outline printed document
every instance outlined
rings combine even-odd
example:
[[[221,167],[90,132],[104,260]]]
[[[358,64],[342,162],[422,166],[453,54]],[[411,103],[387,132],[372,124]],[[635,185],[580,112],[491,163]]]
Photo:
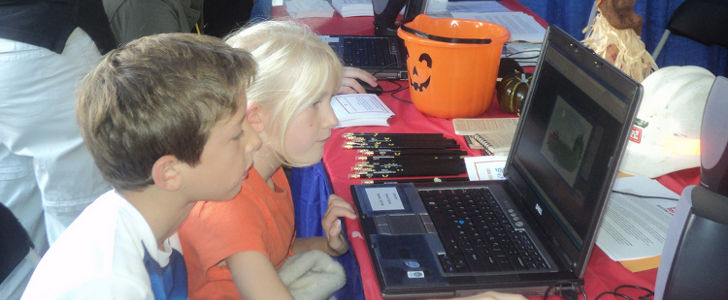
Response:
[[[616,178],[611,196],[608,201],[607,210],[598,233],[596,243],[612,260],[617,261],[638,259],[661,255],[670,221],[675,211],[678,202],[679,196],[655,180],[640,176]]]
[[[510,41],[525,41],[534,43],[538,43],[542,42],[545,35],[545,28],[540,24],[531,16],[522,12],[505,12],[489,13],[467,12],[457,12],[455,11],[451,13],[454,18],[467,19],[484,21],[501,25],[508,29],[511,35],[510,37]]]
[[[507,157],[505,156],[478,156],[476,157],[465,157],[464,159],[468,175],[470,181],[487,180],[504,180],[505,178],[503,173]]]

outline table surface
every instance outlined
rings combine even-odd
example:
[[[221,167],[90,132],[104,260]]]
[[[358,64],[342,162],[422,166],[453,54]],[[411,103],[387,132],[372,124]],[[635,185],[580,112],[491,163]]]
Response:
[[[351,168],[355,163],[357,153],[353,150],[344,150],[343,146],[345,141],[341,136],[348,132],[428,132],[441,133],[450,138],[456,139],[463,150],[468,151],[469,155],[483,155],[479,150],[474,151],[467,148],[464,139],[454,133],[451,120],[432,117],[422,114],[409,101],[409,90],[404,90],[393,95],[386,92],[379,96],[396,115],[389,120],[390,127],[353,127],[334,129],[324,151],[323,161],[332,183],[335,193],[351,203],[353,200],[349,189],[352,184],[360,184],[361,180],[347,178]],[[602,250],[595,245],[584,276],[585,288],[588,297],[593,299],[601,292],[611,290],[622,284],[630,284],[653,289],[656,276],[656,269],[633,273],[608,257]],[[358,221],[346,219],[347,234],[361,270],[362,284],[367,299],[381,299],[379,287]],[[355,34],[368,35],[373,34],[372,17],[357,17],[343,18],[337,13],[331,18],[308,18],[298,20],[308,25],[318,34]],[[667,174],[656,179],[670,189],[679,194],[686,185],[697,184],[700,170],[694,168]],[[547,26],[546,22],[515,0],[502,0],[502,4],[512,10],[523,11],[533,16],[540,24]],[[496,117],[511,116],[500,109],[494,94],[490,108],[480,117]],[[273,17],[284,17],[288,15],[282,6],[273,7]],[[397,83],[379,81],[385,91],[394,90],[398,87]],[[599,299],[617,299],[609,294]],[[407,81],[400,81],[398,85],[407,86]],[[531,297],[531,299],[541,299],[541,297]],[[561,299],[553,296],[548,298]]]

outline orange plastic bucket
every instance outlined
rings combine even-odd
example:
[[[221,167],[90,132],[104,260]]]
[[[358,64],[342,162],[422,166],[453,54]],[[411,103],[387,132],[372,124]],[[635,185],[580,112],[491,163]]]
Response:
[[[505,27],[484,21],[444,18],[434,18],[421,14],[412,21],[398,28],[398,35],[403,39],[406,48],[410,87],[410,96],[416,108],[424,114],[442,118],[473,117],[484,113],[490,105],[493,97],[503,44],[510,38],[510,33]]]

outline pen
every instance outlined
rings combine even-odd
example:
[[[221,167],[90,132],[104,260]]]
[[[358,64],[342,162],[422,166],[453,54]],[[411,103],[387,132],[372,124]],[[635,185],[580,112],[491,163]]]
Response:
[[[356,137],[405,137],[434,138],[441,138],[445,136],[440,133],[345,133],[341,136],[345,138]]]
[[[402,145],[398,145],[390,143],[377,143],[373,144],[345,144],[343,147],[346,149],[378,149],[382,148],[401,149],[411,148],[414,149],[447,149],[458,148],[459,150],[459,145],[455,144],[454,145],[446,144],[435,145],[433,144],[420,144]]]
[[[401,183],[410,183],[408,182],[414,183],[423,182],[427,183],[432,182],[437,183],[441,182],[456,181],[469,181],[469,177],[434,177],[432,178],[425,178],[403,179],[392,180],[390,179],[374,179],[362,180],[360,184],[378,184]]]
[[[348,178],[377,178],[400,177],[438,176],[451,175],[457,175],[467,172],[464,163],[459,163],[457,164],[450,164],[446,166],[423,166],[404,168],[389,168],[363,171],[350,174]]]
[[[357,160],[362,161],[367,161],[371,162],[384,161],[389,160],[402,162],[411,161],[425,163],[434,161],[449,160],[460,160],[465,156],[459,155],[408,155],[404,156],[388,155],[377,155],[373,156],[361,156],[357,157]]]
[[[357,153],[368,156],[383,155],[399,156],[418,155],[467,155],[467,151],[458,150],[454,150],[446,149],[448,150],[438,149],[398,149],[383,148],[379,149],[359,149]]]

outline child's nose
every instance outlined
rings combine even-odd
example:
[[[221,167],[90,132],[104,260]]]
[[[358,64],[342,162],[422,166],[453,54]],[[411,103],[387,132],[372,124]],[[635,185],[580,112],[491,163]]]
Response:
[[[327,105],[327,106],[322,116],[322,124],[324,128],[333,128],[337,125],[339,121],[330,105]]]

